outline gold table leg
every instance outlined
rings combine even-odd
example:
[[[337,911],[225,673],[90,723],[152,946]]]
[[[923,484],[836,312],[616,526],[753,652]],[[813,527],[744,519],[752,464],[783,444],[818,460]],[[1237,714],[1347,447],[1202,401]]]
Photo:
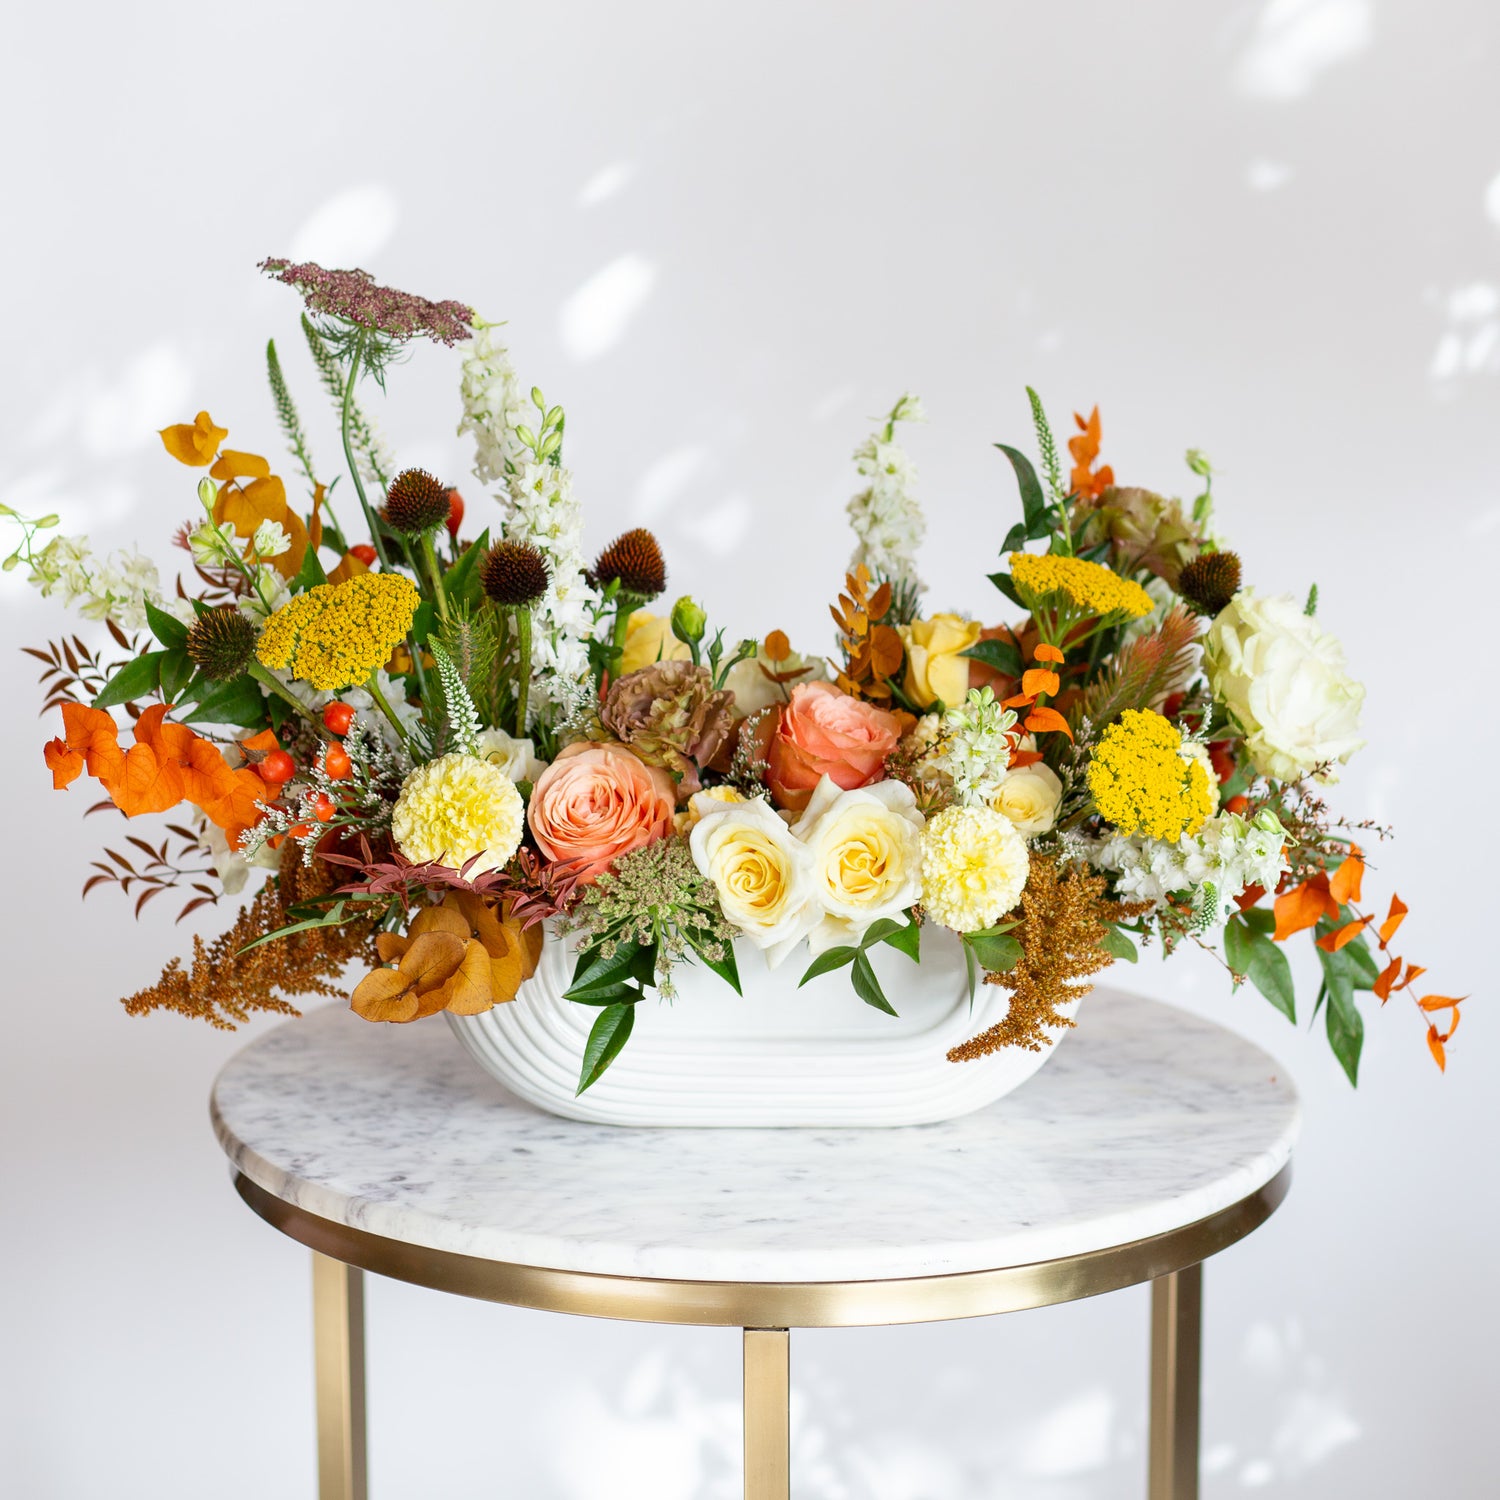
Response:
[[[319,1500],[367,1500],[363,1271],[316,1252],[312,1255]]]
[[[1152,1282],[1151,1378],[1149,1448],[1149,1500],[1199,1500],[1199,1459],[1202,1267],[1201,1262]]]
[[[785,1329],[744,1329],[744,1363],[743,1384],[745,1500],[789,1500],[789,1332]]]

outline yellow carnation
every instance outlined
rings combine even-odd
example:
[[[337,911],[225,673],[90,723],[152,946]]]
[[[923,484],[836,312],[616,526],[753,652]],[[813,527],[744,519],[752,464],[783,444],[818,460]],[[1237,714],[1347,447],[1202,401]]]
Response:
[[[1208,773],[1202,760],[1184,753],[1180,733],[1164,716],[1148,710],[1126,710],[1118,721],[1108,726],[1092,755],[1087,774],[1088,785],[1100,815],[1125,835],[1139,833],[1171,843],[1198,831],[1213,809]]]
[[[1048,596],[1060,595],[1087,616],[1119,616],[1125,619],[1137,619],[1151,612],[1154,606],[1151,597],[1141,585],[1116,573],[1104,565],[1080,558],[1056,555],[1036,555],[1018,552],[1010,555],[1011,576],[1023,600],[1031,608]]]
[[[923,833],[921,861],[922,902],[927,915],[960,934],[992,926],[1019,902],[1028,878],[1029,860],[1025,840],[1008,818],[986,806],[953,806],[929,820]]]
[[[525,805],[515,785],[501,768],[477,756],[447,754],[414,769],[404,781],[392,815],[392,837],[401,854],[417,863],[435,862],[457,870],[477,856],[471,875],[503,867],[519,848],[525,824]]]
[[[269,668],[283,670],[325,692],[363,685],[377,668],[383,666],[410,628],[421,595],[404,575],[388,573],[364,573],[336,585],[322,584],[294,597],[268,620],[257,648],[258,659]]]

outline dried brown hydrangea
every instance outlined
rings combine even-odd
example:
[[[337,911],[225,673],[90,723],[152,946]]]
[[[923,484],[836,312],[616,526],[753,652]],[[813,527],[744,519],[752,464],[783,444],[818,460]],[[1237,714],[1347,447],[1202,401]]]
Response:
[[[1010,989],[1012,996],[1008,1013],[1002,1021],[949,1051],[948,1059],[955,1062],[970,1060],[1012,1046],[1036,1052],[1052,1042],[1045,1029],[1071,1027],[1075,1024],[1060,1009],[1087,994],[1093,985],[1082,981],[1110,965],[1111,957],[1100,945],[1108,926],[1145,913],[1153,903],[1114,902],[1105,897],[1106,879],[1078,865],[1061,866],[1057,858],[1033,858],[1021,906],[1022,918],[1012,935],[1020,941],[1024,953],[1010,972],[986,974],[986,981]]]

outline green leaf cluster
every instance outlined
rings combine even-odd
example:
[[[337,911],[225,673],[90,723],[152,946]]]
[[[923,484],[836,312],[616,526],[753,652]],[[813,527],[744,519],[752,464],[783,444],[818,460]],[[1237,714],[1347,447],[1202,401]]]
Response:
[[[905,923],[883,918],[871,924],[857,945],[838,945],[825,950],[812,961],[799,982],[799,988],[819,976],[846,966],[851,967],[851,981],[856,994],[867,1004],[892,1016],[898,1014],[885,995],[869,956],[869,951],[882,942],[896,948],[916,963],[920,959],[920,928],[908,911]]]

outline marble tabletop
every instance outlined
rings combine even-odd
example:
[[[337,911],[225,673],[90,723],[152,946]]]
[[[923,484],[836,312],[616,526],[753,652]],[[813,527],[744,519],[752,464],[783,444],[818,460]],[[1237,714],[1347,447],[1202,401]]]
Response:
[[[318,1216],[422,1246],[523,1265],[654,1278],[759,1282],[885,1279],[995,1269],[1103,1249],[1180,1227],[1236,1203],[1269,1181],[1289,1158],[1300,1118],[1295,1090],[1268,1055],[1222,1028],[1156,1002],[1100,988],[1089,998],[1078,1026],[1038,1075],[1015,1093],[970,1116],[944,1124],[882,1129],[669,1130],[593,1125],[552,1117],[510,1095],[466,1056],[440,1017],[402,1027],[369,1025],[334,1003],[274,1029],[240,1051],[221,1072],[212,1094],[213,1126],[235,1169],[275,1196]]]

